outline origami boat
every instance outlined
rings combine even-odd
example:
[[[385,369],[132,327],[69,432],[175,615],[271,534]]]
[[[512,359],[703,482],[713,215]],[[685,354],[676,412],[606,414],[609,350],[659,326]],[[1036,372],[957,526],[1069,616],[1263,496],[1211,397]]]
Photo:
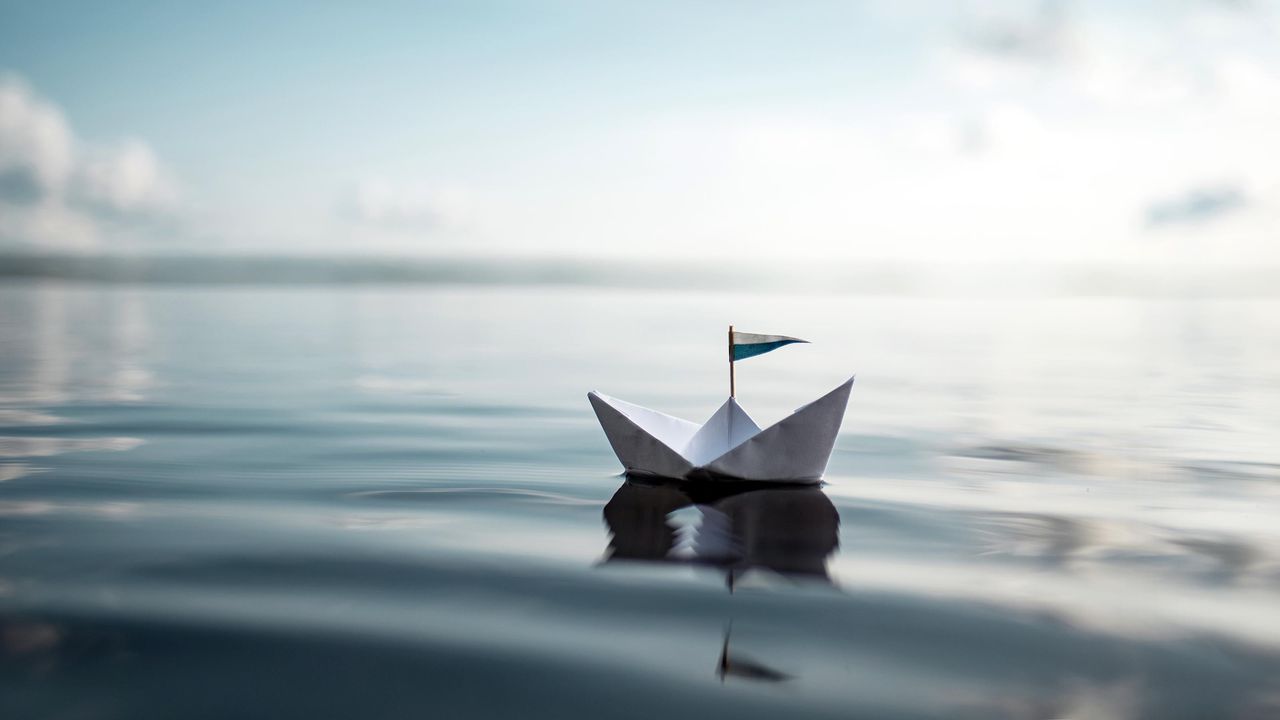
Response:
[[[824,473],[843,419],[854,377],[766,429],[761,429],[732,396],[702,425],[594,392],[587,396],[618,459],[629,473],[687,479],[722,479],[785,482],[818,482]]]

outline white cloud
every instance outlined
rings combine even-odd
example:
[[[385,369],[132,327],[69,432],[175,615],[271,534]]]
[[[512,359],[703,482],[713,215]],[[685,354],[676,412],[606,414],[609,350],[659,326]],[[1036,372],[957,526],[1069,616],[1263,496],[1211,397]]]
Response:
[[[997,96],[1015,94],[1050,96],[1112,110],[1172,108],[1209,99],[1229,82],[1248,85],[1247,92],[1266,84],[1268,70],[1247,54],[1266,55],[1280,38],[1280,26],[1271,26],[1261,14],[1221,3],[1191,2],[1166,7],[1157,17],[1121,12],[1101,3],[1075,3],[1068,14],[1064,2],[989,2],[968,11],[953,28],[952,39],[936,50],[938,76],[957,90]],[[1225,58],[1230,67],[1220,67]]]
[[[990,54],[1035,61],[1049,61],[1057,58],[1065,51],[1071,26],[1061,0],[1042,0],[1038,2],[992,2],[970,3],[962,32],[968,44]]]
[[[5,199],[11,198],[21,201],[32,201],[45,194],[62,192],[73,168],[72,153],[72,135],[60,111],[55,107],[34,96],[23,84],[12,78],[0,78],[0,188]]]
[[[395,182],[382,178],[368,178],[355,183],[340,199],[338,206],[339,215],[347,220],[356,236],[365,243],[384,241],[411,241],[428,235],[438,240],[443,235],[455,235],[469,226],[473,202],[469,193],[459,188],[419,182]]]
[[[86,204],[116,213],[125,214],[158,210],[169,206],[175,200],[172,184],[167,180],[155,154],[144,141],[131,139],[112,147],[88,151],[81,163],[77,176],[77,194]]]
[[[1073,51],[1071,24],[1059,3],[1049,1],[1038,3],[969,3],[963,7],[954,41],[938,49],[938,64],[945,79],[955,86],[973,91],[989,92],[1016,87],[1025,87],[1042,79],[1070,57]]]
[[[78,142],[59,107],[41,97],[17,77],[5,76],[0,77],[0,242],[57,249],[94,247],[109,235],[124,233],[156,219],[172,207],[177,193],[151,148],[143,140],[131,139],[110,147]]]
[[[1280,29],[1262,8],[1190,2],[1167,7],[1157,15],[1122,11],[1103,3],[1074,3],[1070,13],[1046,10],[1052,3],[996,2],[951,26],[951,39],[938,47],[932,78],[943,87],[955,131],[935,120],[923,136],[937,149],[953,138],[958,150],[975,151],[968,166],[957,163],[915,185],[923,204],[952,193],[963,202],[947,233],[978,228],[975,244],[1013,254],[1019,240],[1036,255],[1121,260],[1164,260],[1256,262],[1280,259],[1273,238],[1280,201],[1280,172],[1270,160],[1280,148],[1274,129],[1280,118]],[[965,182],[941,183],[949,175]]]
[[[1236,112],[1254,114],[1263,113],[1272,118],[1280,115],[1280,69],[1273,67],[1269,68],[1248,57],[1234,53],[1221,59],[1215,66],[1215,77],[1225,102]]]

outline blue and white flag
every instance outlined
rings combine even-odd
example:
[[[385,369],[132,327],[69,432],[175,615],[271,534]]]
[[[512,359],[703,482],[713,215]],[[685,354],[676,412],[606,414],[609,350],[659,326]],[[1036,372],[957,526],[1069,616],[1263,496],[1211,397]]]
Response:
[[[807,343],[808,341],[792,337],[776,335],[767,335],[732,331],[731,336],[731,359],[736,361],[766,353],[786,345],[796,343]]]

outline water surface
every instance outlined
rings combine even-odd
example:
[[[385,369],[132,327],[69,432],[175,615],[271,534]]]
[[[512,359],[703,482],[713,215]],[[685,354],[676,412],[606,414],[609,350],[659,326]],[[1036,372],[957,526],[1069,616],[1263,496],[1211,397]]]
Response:
[[[697,293],[580,287],[188,287],[9,281],[0,290],[0,709],[4,718],[467,717],[1267,718],[1280,715],[1280,301],[1264,299],[1003,298]],[[821,488],[706,487],[627,481],[584,399],[592,389],[702,421],[726,394],[724,325],[797,335],[815,341],[740,364],[739,401],[764,425],[858,373],[827,481]]]

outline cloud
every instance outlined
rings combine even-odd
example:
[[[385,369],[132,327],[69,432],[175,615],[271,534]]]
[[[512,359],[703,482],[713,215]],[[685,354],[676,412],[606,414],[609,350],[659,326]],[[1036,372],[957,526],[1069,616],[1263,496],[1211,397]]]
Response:
[[[56,248],[93,247],[109,235],[129,232],[157,222],[172,208],[176,198],[175,189],[151,147],[141,140],[130,139],[111,146],[86,143],[76,138],[61,110],[17,77],[0,75],[0,242]]]
[[[2,77],[0,81],[0,199],[26,203],[34,202],[49,193],[59,192],[64,188],[73,168],[71,133],[60,111],[55,107],[34,96],[23,84],[11,77]]]
[[[978,52],[1006,58],[1040,62],[1056,59],[1065,49],[1068,25],[1062,2],[1045,0],[1028,8],[1022,7],[1023,12],[977,12],[962,31],[967,46]]]
[[[1249,199],[1240,187],[1229,184],[1194,188],[1177,197],[1164,199],[1150,204],[1146,212],[1146,219],[1149,227],[1158,227],[1204,223],[1242,210],[1249,205]]]
[[[1116,13],[1105,5],[1048,0],[986,0],[951,26],[952,40],[938,51],[939,75],[955,89],[998,95],[1018,92],[1055,104],[1055,112],[1092,111],[1127,113],[1137,111],[1184,114],[1219,108],[1240,113],[1275,112],[1280,108],[1280,58],[1274,51],[1280,36],[1280,6],[1242,0],[1197,0],[1173,4],[1160,10],[1158,23],[1145,13]]]
[[[382,179],[367,179],[358,182],[340,199],[338,209],[341,215],[358,226],[391,231],[431,231],[455,229],[464,223],[469,213],[470,199],[466,193],[456,188],[443,188],[421,183],[397,183]]]
[[[123,215],[161,210],[169,206],[175,200],[172,185],[166,179],[156,155],[146,143],[137,139],[131,139],[112,147],[91,151],[84,158],[77,174],[75,192],[76,198],[86,206],[105,212]]]
[[[985,3],[979,6],[968,5],[955,29],[955,40],[941,49],[940,58],[944,75],[953,85],[972,90],[987,91],[1026,83],[1039,77],[1061,63],[1069,55],[1071,26],[1061,2],[1047,0],[1037,3]]]

